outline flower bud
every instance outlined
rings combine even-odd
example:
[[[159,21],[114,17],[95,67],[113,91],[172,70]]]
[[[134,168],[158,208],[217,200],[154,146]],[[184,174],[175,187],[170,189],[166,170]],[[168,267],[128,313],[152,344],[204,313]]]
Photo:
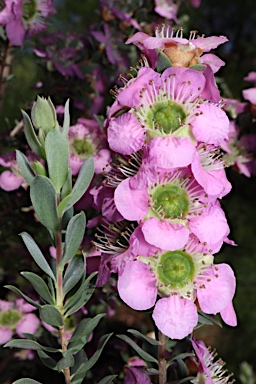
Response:
[[[36,101],[33,106],[31,111],[31,115],[32,121],[36,129],[42,129],[45,133],[46,134],[55,127],[57,123],[56,112],[54,107],[50,99],[51,98],[46,99],[42,97],[38,96]]]

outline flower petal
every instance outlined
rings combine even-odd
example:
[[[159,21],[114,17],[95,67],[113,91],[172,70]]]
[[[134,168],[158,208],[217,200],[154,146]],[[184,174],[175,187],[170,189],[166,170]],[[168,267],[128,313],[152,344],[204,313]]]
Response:
[[[191,164],[195,154],[195,147],[191,140],[185,137],[173,137],[169,136],[164,138],[155,138],[151,140],[149,151],[149,160],[154,163],[159,167],[168,169],[187,166],[187,165]]]
[[[182,339],[192,332],[198,321],[198,316],[196,307],[194,303],[188,299],[182,298],[176,295],[172,295],[169,297],[160,299],[156,304],[152,316],[155,322],[158,329],[167,336],[173,339]]]
[[[225,323],[231,326],[236,326],[237,324],[237,319],[236,314],[234,310],[232,302],[230,302],[224,310],[220,311],[220,314],[222,318]]]
[[[0,345],[2,345],[6,343],[12,339],[12,337],[13,333],[11,329],[2,327],[0,327]]]
[[[139,220],[143,218],[148,212],[148,195],[146,190],[137,190],[130,188],[130,177],[121,182],[118,186],[115,191],[114,198],[116,206],[118,210],[125,219],[132,220]]]
[[[204,287],[197,290],[197,297],[201,308],[205,313],[210,314],[215,314],[224,310],[225,310],[232,300],[235,292],[236,282],[233,270],[229,265],[225,264],[218,264],[211,268],[207,272],[207,277],[210,277],[204,282]],[[224,312],[224,317],[226,317],[226,312]]]
[[[16,328],[16,332],[20,337],[24,337],[23,334],[24,333],[29,333],[34,334],[37,330],[39,326],[40,322],[36,315],[29,313],[25,315],[24,315],[22,319],[18,324]]]
[[[108,140],[110,148],[114,151],[125,155],[129,155],[136,151],[140,150],[143,145],[144,141],[144,135],[145,129],[143,129],[141,125],[137,119],[132,113],[126,113],[116,118],[111,119],[108,127]]]
[[[189,235],[189,230],[182,225],[176,224],[171,224],[165,221],[160,221],[155,218],[148,218],[142,226],[142,231],[144,235],[146,241],[151,244],[164,250],[172,250],[181,249],[187,243]]]
[[[122,274],[118,279],[117,287],[120,296],[123,301],[132,308],[136,310],[145,310],[151,308],[154,304],[156,300],[157,294],[156,282],[148,266],[140,261],[135,261],[126,265]]]
[[[195,118],[191,123],[192,127],[192,131],[197,140],[209,144],[219,145],[224,139],[228,139],[229,125],[229,120],[226,114],[220,107],[211,104],[203,103],[198,110],[198,114]]]

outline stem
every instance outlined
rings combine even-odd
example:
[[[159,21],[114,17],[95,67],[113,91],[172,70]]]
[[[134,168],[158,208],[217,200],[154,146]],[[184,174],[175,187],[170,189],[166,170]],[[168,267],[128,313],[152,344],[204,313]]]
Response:
[[[63,292],[63,269],[58,267],[60,263],[62,256],[62,223],[60,218],[60,229],[57,234],[56,237],[56,261],[57,281],[57,285],[56,289],[57,297],[57,301],[56,305],[59,309],[61,313],[63,309],[63,299],[64,301]],[[67,346],[68,342],[66,338],[64,326],[59,329],[59,331],[61,342],[62,350],[63,352],[67,351]],[[66,367],[63,371],[65,378],[65,383],[67,384],[71,384],[70,369]],[[62,316],[63,318],[63,322],[64,320],[64,316]]]
[[[0,111],[2,110],[3,106],[4,94],[7,87],[8,83],[6,80],[11,71],[11,66],[13,58],[14,57],[10,54],[11,46],[8,40],[5,43],[3,51],[1,64],[0,71]]]
[[[166,357],[165,359],[166,353],[166,337],[159,329],[158,334],[160,344],[158,348],[158,355],[159,375],[159,384],[166,384],[167,377],[166,362]]]

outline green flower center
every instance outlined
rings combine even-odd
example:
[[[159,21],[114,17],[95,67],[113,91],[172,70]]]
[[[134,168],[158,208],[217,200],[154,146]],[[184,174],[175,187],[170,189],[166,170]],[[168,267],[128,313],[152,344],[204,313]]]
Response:
[[[182,217],[186,215],[189,209],[189,200],[186,191],[179,186],[168,184],[167,185],[160,187],[156,189],[152,196],[154,203],[154,209],[160,211],[164,211],[164,218],[173,218]]]
[[[15,329],[17,324],[21,319],[22,317],[19,312],[15,310],[10,309],[1,313],[0,314],[0,326],[5,327],[11,329]]]
[[[169,251],[161,256],[159,264],[157,268],[158,277],[161,282],[173,289],[179,289],[184,287],[188,283],[192,283],[195,273],[195,266],[192,257],[188,254],[183,251],[176,250],[178,251]]]
[[[153,129],[153,122],[158,129],[166,134],[168,134],[177,130],[185,119],[186,115],[183,109],[177,104],[169,100],[154,104],[147,114],[147,124]]]
[[[82,157],[86,158],[94,153],[94,148],[92,144],[85,139],[79,140],[81,139],[75,139],[72,146],[73,148],[73,152],[75,152],[75,154],[79,155]]]
[[[37,12],[37,1],[35,0],[23,0],[22,11],[22,17],[27,21],[28,21],[32,20],[35,16]]]

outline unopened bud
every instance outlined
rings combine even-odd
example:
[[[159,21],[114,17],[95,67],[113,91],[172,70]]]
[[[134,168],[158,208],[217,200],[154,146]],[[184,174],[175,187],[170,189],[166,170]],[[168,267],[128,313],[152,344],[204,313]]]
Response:
[[[55,127],[57,123],[56,112],[54,107],[50,99],[51,98],[46,99],[42,97],[38,96],[36,101],[33,106],[31,111],[31,115],[32,121],[36,129],[42,129],[46,135],[49,131],[50,131]]]

